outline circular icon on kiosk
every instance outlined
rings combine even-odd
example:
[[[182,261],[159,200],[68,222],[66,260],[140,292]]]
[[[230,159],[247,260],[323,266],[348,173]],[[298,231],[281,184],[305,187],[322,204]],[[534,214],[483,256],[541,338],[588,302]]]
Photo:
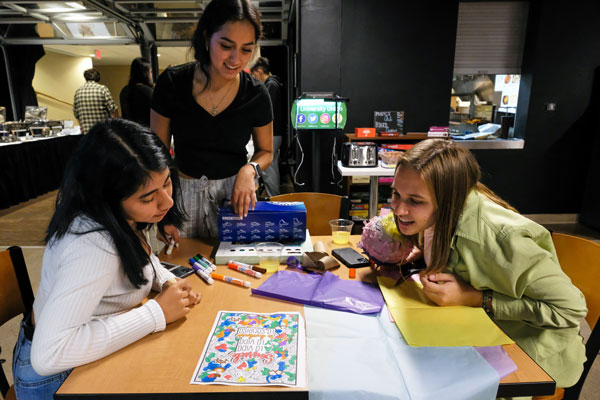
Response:
[[[313,113],[310,113],[308,117],[309,123],[313,124],[317,122],[318,118],[317,114]]]
[[[320,119],[321,123],[326,124],[330,122],[330,118],[329,114],[325,113],[323,113],[322,115],[321,113]]]
[[[343,117],[341,113],[337,113],[337,114],[332,115],[332,121],[335,123],[341,123],[343,119]]]
[[[297,122],[298,124],[302,124],[306,122],[306,117],[305,115],[300,113],[300,114],[297,115]]]

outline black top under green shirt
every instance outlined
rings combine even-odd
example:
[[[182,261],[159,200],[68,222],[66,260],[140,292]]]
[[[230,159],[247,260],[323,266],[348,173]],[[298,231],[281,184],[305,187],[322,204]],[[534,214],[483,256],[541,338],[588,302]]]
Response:
[[[210,179],[221,179],[235,175],[242,166],[247,163],[246,143],[250,140],[253,128],[265,126],[274,119],[268,92],[263,84],[244,71],[240,72],[240,84],[239,89],[232,103],[218,115],[214,116],[197,104],[192,94],[193,80],[196,61],[166,69],[159,77],[154,90],[152,102],[152,109],[159,114],[170,119],[170,131],[174,138],[175,152],[175,161],[180,171],[194,178],[205,176]]]

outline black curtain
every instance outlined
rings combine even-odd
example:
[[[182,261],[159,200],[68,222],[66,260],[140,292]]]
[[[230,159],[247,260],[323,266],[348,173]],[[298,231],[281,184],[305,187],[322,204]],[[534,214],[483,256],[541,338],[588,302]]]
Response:
[[[24,115],[25,106],[30,105],[38,105],[37,98],[32,85],[32,81],[35,73],[35,65],[37,61],[43,57],[45,53],[42,45],[4,45],[4,52],[0,53],[0,105],[6,107],[6,116],[8,121],[23,119]],[[33,24],[1,25],[0,30],[3,37],[8,38],[40,38]],[[17,115],[13,114],[6,70],[5,56],[7,56],[9,65]]]

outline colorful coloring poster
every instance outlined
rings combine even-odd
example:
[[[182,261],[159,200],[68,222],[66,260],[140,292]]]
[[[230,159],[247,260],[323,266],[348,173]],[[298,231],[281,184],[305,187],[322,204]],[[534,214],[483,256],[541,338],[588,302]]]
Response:
[[[305,387],[306,377],[306,339],[304,323],[301,314],[296,312],[264,314],[243,312],[220,311],[216,319],[192,378],[191,384],[218,384],[248,386],[262,386],[269,385]]]

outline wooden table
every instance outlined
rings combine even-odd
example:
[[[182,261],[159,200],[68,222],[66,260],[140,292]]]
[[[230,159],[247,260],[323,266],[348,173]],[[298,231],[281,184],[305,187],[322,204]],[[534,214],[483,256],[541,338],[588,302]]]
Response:
[[[302,305],[251,295],[249,289],[219,281],[209,286],[196,276],[191,274],[187,279],[196,291],[202,293],[202,301],[183,319],[167,326],[165,331],[149,335],[135,343],[100,360],[74,369],[54,398],[85,399],[183,399],[200,398],[223,399],[308,399],[308,388],[293,388],[273,386],[247,387],[216,385],[193,385],[189,383],[217,314],[221,310],[233,311],[266,312],[296,311],[304,314]],[[516,345],[508,345],[504,347],[518,366],[517,371],[501,380],[498,396],[537,395],[551,394],[554,390],[554,381]],[[211,255],[212,246],[195,239],[184,239],[171,256],[161,255],[161,259],[187,266],[187,259],[197,253],[207,256]],[[257,279],[219,265],[218,272],[250,280],[255,289],[267,278]],[[358,269],[356,278],[374,282],[375,277],[369,268]],[[345,246],[334,245],[330,236],[315,236],[312,241],[323,241],[328,249]],[[343,266],[332,272],[348,280],[348,269]],[[352,235],[351,242],[354,246],[361,237]]]

